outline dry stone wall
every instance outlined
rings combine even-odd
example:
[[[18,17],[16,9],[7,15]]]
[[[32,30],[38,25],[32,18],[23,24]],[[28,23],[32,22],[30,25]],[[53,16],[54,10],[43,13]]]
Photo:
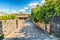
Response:
[[[23,20],[18,20],[18,28],[24,26],[25,25],[25,21]]]
[[[41,28],[45,30],[45,24],[43,23],[38,22],[37,25]]]
[[[10,33],[15,31],[16,29],[24,27],[25,23],[25,20],[2,20],[2,26],[3,34],[6,36],[10,34]]]
[[[16,29],[16,20],[3,20],[2,22],[2,26],[4,35],[7,35]]]
[[[49,34],[50,32],[50,24],[46,24],[46,27],[44,23],[37,22],[39,23],[35,23],[39,26],[38,27],[48,32]]]

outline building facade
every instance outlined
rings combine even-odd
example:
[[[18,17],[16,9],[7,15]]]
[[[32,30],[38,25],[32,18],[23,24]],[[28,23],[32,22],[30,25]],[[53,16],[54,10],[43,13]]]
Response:
[[[24,19],[24,20],[29,18],[29,14],[11,14],[14,15],[19,19],[22,20],[20,19]]]

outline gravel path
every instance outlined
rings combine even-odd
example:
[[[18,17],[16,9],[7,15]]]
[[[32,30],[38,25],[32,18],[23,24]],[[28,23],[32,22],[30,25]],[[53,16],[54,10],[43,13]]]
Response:
[[[36,25],[31,21],[27,21],[26,24],[27,26],[26,27],[22,29],[22,33],[26,35],[22,37],[18,37],[21,35],[17,35],[17,37],[15,38],[8,38],[3,40],[57,40],[54,38],[49,36],[48,33],[47,33],[41,29],[38,29]]]

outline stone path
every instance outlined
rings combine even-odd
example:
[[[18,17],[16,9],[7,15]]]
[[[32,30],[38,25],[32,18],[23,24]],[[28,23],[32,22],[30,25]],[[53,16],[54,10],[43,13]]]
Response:
[[[41,29],[38,29],[36,25],[30,21],[27,21],[26,24],[27,26],[21,30],[23,31],[21,32],[16,32],[20,34],[15,37],[17,38],[8,38],[2,40],[57,40],[54,38],[49,36],[48,33],[47,33]],[[20,33],[24,34],[24,36],[22,36],[21,38]]]

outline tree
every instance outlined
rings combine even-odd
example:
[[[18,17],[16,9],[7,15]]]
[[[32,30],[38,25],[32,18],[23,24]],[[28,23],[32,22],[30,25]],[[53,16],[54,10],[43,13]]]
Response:
[[[60,15],[60,4],[59,6],[60,2],[59,3],[60,0],[46,0],[46,1],[43,6],[41,6],[37,5],[37,7],[31,10],[31,16],[32,16],[34,21],[38,22],[41,21],[39,22],[49,23],[50,19],[54,17],[55,16]]]
[[[53,17],[58,16],[60,15],[60,0],[45,0],[45,1],[44,5],[40,6],[42,5],[38,6],[40,5],[36,6],[36,8],[32,9],[31,12],[32,20],[34,20],[36,22],[44,22],[45,24],[50,23],[50,21]]]

